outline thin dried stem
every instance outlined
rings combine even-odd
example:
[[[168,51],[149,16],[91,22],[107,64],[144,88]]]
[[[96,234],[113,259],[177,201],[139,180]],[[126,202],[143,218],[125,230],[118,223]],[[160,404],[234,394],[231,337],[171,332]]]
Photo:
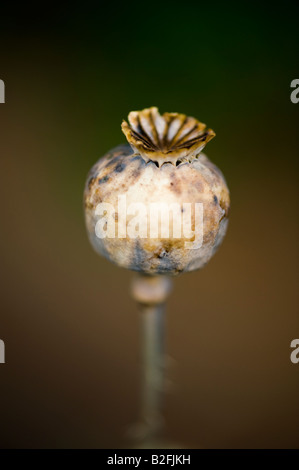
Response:
[[[135,427],[135,435],[133,436],[136,440],[143,441],[144,445],[155,440],[160,436],[163,426],[163,417],[162,412],[164,389],[165,355],[164,351],[165,329],[165,304],[172,287],[172,283],[171,279],[165,276],[146,276],[138,274],[134,279],[132,285],[132,295],[139,305],[141,312],[142,338],[142,359],[143,359],[141,404],[140,415],[140,424]]]

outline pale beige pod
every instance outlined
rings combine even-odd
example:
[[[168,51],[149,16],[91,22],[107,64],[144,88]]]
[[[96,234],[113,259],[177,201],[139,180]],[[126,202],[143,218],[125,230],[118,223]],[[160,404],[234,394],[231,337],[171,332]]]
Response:
[[[167,274],[172,275],[201,268],[210,260],[223,239],[227,228],[230,201],[228,188],[221,172],[202,152],[205,144],[215,136],[214,132],[194,118],[176,113],[166,113],[160,115],[157,108],[153,107],[137,112],[130,112],[128,122],[122,122],[122,129],[129,143],[118,147],[109,152],[94,165],[88,176],[84,193],[86,225],[90,241],[96,251],[121,267],[148,274]],[[187,206],[193,207],[197,203],[202,203],[203,215],[201,246],[195,236],[187,238],[184,233],[184,211]],[[169,211],[169,218],[158,217],[159,231],[157,236],[153,238],[150,229],[151,221],[150,214],[162,203],[168,207],[181,207],[180,213]],[[171,227],[174,218],[182,224],[181,236],[173,233]],[[191,209],[191,227],[195,231],[195,210]],[[99,208],[108,203],[113,211],[100,212]],[[102,235],[108,226],[113,229],[106,236]],[[102,228],[101,237],[97,230],[98,222]],[[165,236],[167,229],[165,225],[169,226],[169,236]]]

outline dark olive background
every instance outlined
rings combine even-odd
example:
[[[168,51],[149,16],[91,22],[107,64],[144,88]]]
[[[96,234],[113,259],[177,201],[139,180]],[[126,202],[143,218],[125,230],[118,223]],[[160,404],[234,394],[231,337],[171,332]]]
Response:
[[[167,437],[188,447],[220,448],[259,447],[299,447],[299,364],[290,363],[290,340],[299,337],[297,282],[298,278],[298,105],[290,103],[291,81],[298,76],[298,5],[288,2],[231,3],[166,1],[134,4],[129,2],[92,6],[85,2],[72,2],[55,7],[51,4],[1,6],[0,77],[6,83],[6,103],[0,106],[1,200],[1,300],[0,337],[6,344],[6,365],[0,365],[0,447],[118,447],[127,445],[123,435],[127,425],[137,417],[140,370],[140,317],[128,291],[132,274],[116,267],[93,253],[86,237],[81,197],[86,175],[92,164],[109,149],[125,141],[119,126],[129,111],[155,105],[163,111],[179,111],[196,117],[215,129],[217,136],[207,147],[206,153],[223,170],[231,191],[232,209],[228,233],[221,249],[204,270],[176,278],[167,313],[167,351],[176,361],[168,376],[176,386],[165,402]]]

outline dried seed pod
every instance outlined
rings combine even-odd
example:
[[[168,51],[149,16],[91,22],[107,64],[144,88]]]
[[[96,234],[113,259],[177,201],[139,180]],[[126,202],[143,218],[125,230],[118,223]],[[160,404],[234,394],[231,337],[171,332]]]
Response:
[[[167,274],[172,275],[201,268],[207,263],[221,242],[226,232],[230,200],[227,186],[221,171],[201,152],[206,143],[216,134],[194,118],[176,113],[166,113],[161,116],[157,108],[153,107],[139,112],[130,112],[129,123],[123,122],[122,129],[130,145],[122,145],[112,150],[97,162],[89,173],[84,192],[86,223],[90,241],[96,251],[118,265],[133,270],[148,274]]]

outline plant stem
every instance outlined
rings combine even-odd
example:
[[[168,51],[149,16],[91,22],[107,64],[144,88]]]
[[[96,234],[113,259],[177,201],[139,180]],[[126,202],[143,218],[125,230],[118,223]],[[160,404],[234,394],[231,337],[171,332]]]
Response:
[[[165,360],[164,348],[165,330],[165,304],[172,287],[172,282],[167,276],[147,276],[138,274],[134,279],[132,285],[132,296],[138,302],[141,312],[142,324],[142,357],[143,361],[141,406],[140,415],[141,423],[135,436],[140,440],[144,440],[148,442],[158,437],[161,432],[163,425],[162,406],[164,390],[164,382]]]

